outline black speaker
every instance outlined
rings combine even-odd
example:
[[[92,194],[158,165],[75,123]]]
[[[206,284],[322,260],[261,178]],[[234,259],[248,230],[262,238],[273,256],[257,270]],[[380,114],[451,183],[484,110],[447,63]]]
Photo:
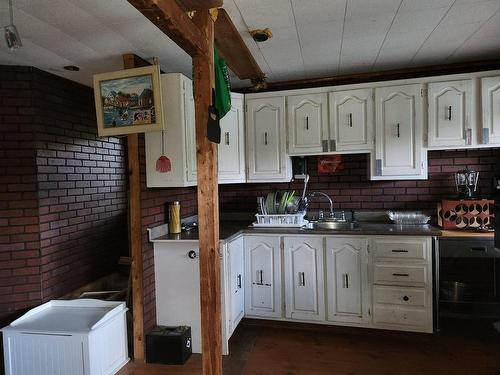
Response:
[[[153,330],[146,335],[146,363],[169,364],[183,364],[188,360],[192,353],[191,340],[191,328],[187,326],[170,327],[166,326],[156,326]]]

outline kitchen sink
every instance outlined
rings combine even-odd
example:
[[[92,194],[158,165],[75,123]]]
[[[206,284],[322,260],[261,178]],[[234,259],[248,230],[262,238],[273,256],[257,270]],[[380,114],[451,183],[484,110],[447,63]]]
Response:
[[[315,222],[309,223],[308,227],[309,229],[330,230],[350,230],[355,229],[360,226],[357,222],[335,221],[317,221],[319,222]]]

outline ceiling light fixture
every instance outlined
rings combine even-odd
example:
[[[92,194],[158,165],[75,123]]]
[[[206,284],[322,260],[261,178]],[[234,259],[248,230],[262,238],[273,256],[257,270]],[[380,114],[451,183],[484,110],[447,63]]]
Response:
[[[81,69],[77,66],[73,65],[66,65],[68,66],[64,66],[63,69],[70,71],[78,71]]]
[[[4,31],[7,44],[8,48],[12,51],[19,49],[22,45],[21,39],[17,29],[13,21],[13,9],[12,0],[9,1],[10,24],[4,27]]]
[[[262,42],[266,41],[273,36],[272,31],[268,28],[264,28],[266,29],[258,29],[250,31],[250,33],[253,39],[257,42]]]

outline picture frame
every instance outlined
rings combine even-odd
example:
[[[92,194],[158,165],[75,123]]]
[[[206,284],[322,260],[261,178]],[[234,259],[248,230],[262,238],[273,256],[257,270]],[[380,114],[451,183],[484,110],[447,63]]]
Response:
[[[159,64],[149,66],[94,75],[94,90],[98,131],[98,136],[113,136],[162,130],[163,122],[160,70]]]

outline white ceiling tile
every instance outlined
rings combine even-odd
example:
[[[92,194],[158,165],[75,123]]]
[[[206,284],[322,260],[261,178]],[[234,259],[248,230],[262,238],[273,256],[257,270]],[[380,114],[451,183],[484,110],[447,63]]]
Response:
[[[500,10],[500,1],[496,0],[491,0],[493,1],[478,2],[456,5],[458,4],[453,5],[441,23],[443,27],[455,25],[461,25],[471,23],[484,22],[493,16],[496,12]]]
[[[378,1],[370,0],[349,0],[347,8],[347,18],[370,18],[375,17],[380,15],[384,15],[391,14],[391,16],[396,12],[402,0],[376,0]]]
[[[391,29],[387,35],[386,39],[384,43],[383,48],[391,49],[412,47],[414,53],[419,48],[429,35],[430,31],[418,29],[408,30],[405,32],[396,32]]]
[[[416,30],[427,30],[432,31],[439,23],[449,8],[438,8],[436,9],[430,9],[410,11],[400,11],[396,16],[391,26],[391,31],[406,33]]]
[[[247,26],[251,29],[268,27],[273,29],[276,28],[286,28],[295,27],[295,23],[292,10],[291,5],[289,0],[275,0],[271,2],[262,0],[255,0],[251,1],[243,0],[235,0],[235,3],[239,9],[244,20]]]
[[[353,38],[377,35],[383,39],[389,28],[394,17],[394,14],[382,14],[384,15],[375,16],[368,19],[365,18],[355,17],[346,18],[344,29],[344,37],[349,37]]]
[[[404,12],[409,11],[413,11],[431,9],[445,8],[449,8],[454,2],[454,0],[404,0],[401,6],[400,11]]]
[[[297,25],[305,25],[313,23],[322,23],[328,21],[343,21],[345,12],[346,2],[348,0],[310,0],[306,1],[302,0],[292,0],[292,5]]]

